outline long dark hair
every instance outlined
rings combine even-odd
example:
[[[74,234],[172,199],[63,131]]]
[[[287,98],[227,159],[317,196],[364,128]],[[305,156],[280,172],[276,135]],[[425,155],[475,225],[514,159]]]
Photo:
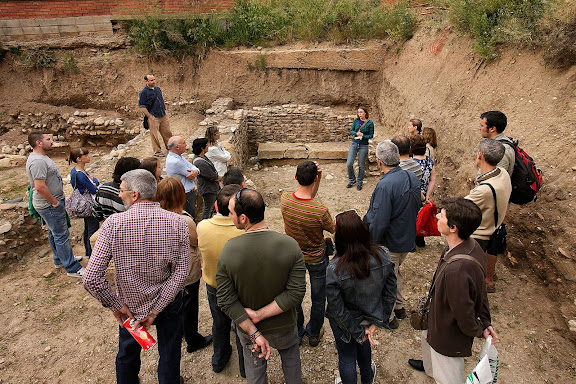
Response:
[[[381,260],[378,256],[379,246],[372,241],[372,236],[368,229],[354,210],[350,210],[336,215],[335,245],[336,251],[335,257],[339,258],[335,269],[338,274],[342,269],[359,279],[367,278],[370,274],[370,257],[372,254],[381,266]]]

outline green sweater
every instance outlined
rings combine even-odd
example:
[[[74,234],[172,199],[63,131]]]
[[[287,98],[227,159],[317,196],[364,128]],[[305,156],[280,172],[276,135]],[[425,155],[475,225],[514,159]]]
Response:
[[[295,328],[296,322],[296,315],[295,306],[303,300],[306,291],[305,274],[305,266],[300,248],[295,240],[286,235],[271,231],[248,232],[241,236],[229,240],[223,248],[218,261],[216,277],[218,307],[237,324],[248,318],[245,307],[257,310],[275,301],[284,312],[276,316],[263,320],[256,325],[263,334],[287,332]]]

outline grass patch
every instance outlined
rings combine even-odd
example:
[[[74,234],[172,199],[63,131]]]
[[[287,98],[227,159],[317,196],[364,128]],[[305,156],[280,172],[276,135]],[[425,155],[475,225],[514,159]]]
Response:
[[[32,49],[24,52],[21,57],[23,67],[28,68],[52,68],[56,65],[57,61],[53,51],[45,48],[39,48],[37,49]]]
[[[208,15],[193,15],[184,19],[165,18],[160,14],[124,21],[125,27],[137,51],[148,56],[156,56],[188,54],[203,49],[216,46],[230,47],[281,44],[298,40],[313,42],[328,41],[339,43],[374,38],[389,38],[396,41],[412,38],[416,25],[416,17],[408,2],[403,0],[391,5],[377,0],[293,0],[288,2],[277,0],[238,0],[230,11]]]
[[[64,70],[71,73],[78,74],[80,71],[78,67],[77,63],[73,55],[72,54],[68,54],[63,58],[61,63]]]

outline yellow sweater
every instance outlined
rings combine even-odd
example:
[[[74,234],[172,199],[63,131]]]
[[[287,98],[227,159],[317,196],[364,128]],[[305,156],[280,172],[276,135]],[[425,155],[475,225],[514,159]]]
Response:
[[[216,289],[216,274],[218,258],[222,249],[228,240],[244,234],[244,231],[237,229],[230,217],[220,216],[215,216],[210,219],[200,221],[197,226],[198,244],[202,257],[203,264],[202,277],[207,284]]]

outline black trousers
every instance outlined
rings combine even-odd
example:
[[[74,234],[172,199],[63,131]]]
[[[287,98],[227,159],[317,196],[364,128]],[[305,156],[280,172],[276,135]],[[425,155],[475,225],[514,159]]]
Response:
[[[196,282],[188,285],[184,288],[184,293],[183,300],[184,304],[183,317],[183,324],[184,338],[186,341],[187,345],[192,347],[199,346],[204,344],[204,338],[198,331],[198,321],[199,299],[199,291],[200,279]]]

